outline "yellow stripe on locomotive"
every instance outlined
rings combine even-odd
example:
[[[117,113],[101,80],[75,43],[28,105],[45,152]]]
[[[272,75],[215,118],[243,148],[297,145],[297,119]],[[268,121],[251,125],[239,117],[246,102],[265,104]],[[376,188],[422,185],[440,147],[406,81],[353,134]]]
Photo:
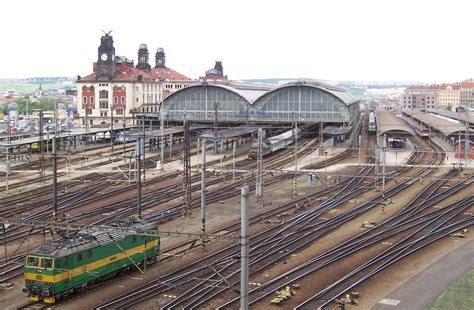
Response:
[[[62,239],[43,246],[36,252],[27,255],[24,273],[25,285],[23,291],[28,298],[35,301],[43,300],[48,303],[53,303],[58,299],[79,289],[83,288],[92,283],[114,276],[119,270],[130,269],[136,264],[143,263],[145,259],[149,261],[154,261],[160,249],[160,239],[156,236],[132,235],[126,236],[119,232],[115,235],[110,233],[102,234],[97,232],[90,234],[76,234],[75,239]]]

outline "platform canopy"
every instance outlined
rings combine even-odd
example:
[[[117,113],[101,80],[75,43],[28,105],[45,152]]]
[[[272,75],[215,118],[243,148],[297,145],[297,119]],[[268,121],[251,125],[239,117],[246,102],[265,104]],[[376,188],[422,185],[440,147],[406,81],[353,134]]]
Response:
[[[376,109],[376,121],[378,129],[378,134],[382,136],[382,135],[386,134],[399,135],[406,135],[413,136],[415,133],[412,127],[403,120],[402,118],[398,117],[393,113],[382,108]]]
[[[411,117],[426,127],[430,127],[442,133],[446,137],[460,134],[464,134],[466,130],[466,126],[458,124],[454,121],[448,120],[444,118],[438,117],[434,115],[422,112],[417,109],[404,109],[402,113]]]
[[[450,111],[439,109],[426,109],[426,112],[438,115],[455,120],[460,121],[464,123],[469,122],[469,125],[472,126],[474,125],[474,115],[468,112],[458,112]]]

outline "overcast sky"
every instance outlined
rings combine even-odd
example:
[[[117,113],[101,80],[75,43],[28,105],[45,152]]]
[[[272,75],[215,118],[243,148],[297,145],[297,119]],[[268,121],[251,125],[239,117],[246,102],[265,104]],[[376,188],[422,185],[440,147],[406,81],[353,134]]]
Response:
[[[232,79],[243,79],[277,77],[284,78],[313,78],[330,80],[452,82],[474,77],[474,53],[473,24],[474,0],[429,1],[417,0],[331,0],[317,1],[209,0],[98,1],[6,0],[0,2],[1,14],[0,78],[15,78],[41,76],[68,76],[91,74],[92,64],[97,58],[97,50],[103,30],[112,30],[117,55],[122,55],[136,60],[139,43],[147,43],[153,66],[156,49],[161,46],[166,50],[166,65],[192,78],[197,78],[214,65],[214,60],[222,60],[225,73]]]

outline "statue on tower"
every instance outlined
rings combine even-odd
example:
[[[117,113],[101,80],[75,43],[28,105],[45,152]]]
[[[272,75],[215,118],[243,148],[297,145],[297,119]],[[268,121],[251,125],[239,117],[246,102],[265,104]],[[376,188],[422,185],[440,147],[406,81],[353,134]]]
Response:
[[[103,30],[104,34],[101,38],[101,43],[98,49],[97,71],[96,78],[98,80],[112,80],[115,75],[115,49],[113,45],[113,37],[109,34],[113,31],[105,32]]]

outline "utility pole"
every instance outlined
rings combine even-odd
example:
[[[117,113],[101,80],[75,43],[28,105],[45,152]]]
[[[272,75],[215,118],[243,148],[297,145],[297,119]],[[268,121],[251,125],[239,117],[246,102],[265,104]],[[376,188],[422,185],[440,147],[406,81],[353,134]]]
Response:
[[[143,181],[145,182],[146,177],[145,160],[146,146],[145,148],[146,143],[145,134],[145,116],[143,113],[142,118],[142,125],[143,143],[143,152],[142,156],[143,160],[143,166],[142,164],[143,170]]]
[[[10,170],[9,153],[9,147],[7,147],[6,150],[6,166],[5,170],[6,184],[6,191],[8,194],[9,188],[9,176]]]
[[[45,180],[44,179],[44,155],[43,136],[43,111],[40,111],[39,116],[39,138],[40,158],[40,170],[41,168],[40,175],[41,181]]]
[[[141,200],[142,196],[141,189],[142,191],[141,184],[141,141],[142,143],[141,138],[138,134],[137,144],[138,142],[138,148],[136,156],[137,177],[137,201],[138,217],[141,218],[142,212]]]
[[[236,147],[236,143],[233,143],[236,141],[232,141],[233,152],[232,155],[232,163],[233,175],[232,173],[233,179],[235,179],[235,157]]]
[[[381,155],[381,151],[379,146],[378,145],[375,151],[375,175],[376,189],[378,192],[379,188],[379,183],[378,185],[379,177],[379,168]]]
[[[160,161],[161,170],[163,170],[164,158],[164,127],[163,112],[163,108],[161,105],[160,112],[160,128],[161,142]]]
[[[197,138],[196,145],[196,165],[199,170],[200,164],[201,166],[200,161],[200,157],[199,159],[200,151],[201,139],[199,138]]]
[[[220,151],[221,155],[220,162],[222,165],[223,161],[223,145],[224,147],[223,143],[223,139],[221,139],[220,141],[221,149],[221,153]]]
[[[359,160],[358,164],[360,167],[361,163],[361,154],[362,142],[362,138],[363,140],[362,134],[359,134],[358,137],[358,162]]]
[[[323,133],[323,126],[322,109],[322,104],[320,104],[320,110],[319,112],[320,116],[319,137],[320,141],[319,154],[321,157],[324,153],[323,138],[324,138]]]
[[[383,153],[383,167],[382,172],[383,176],[382,189],[382,199],[385,199],[384,194],[385,196],[385,192],[386,174],[386,159],[387,143],[387,139],[386,134],[384,134]]]
[[[58,135],[58,122],[57,107],[57,103],[55,98],[54,109],[54,123],[55,135],[55,139]]]
[[[89,124],[88,116],[89,112],[88,114],[89,107],[88,109],[88,104],[86,104],[85,113],[85,130],[87,134],[89,131]]]
[[[461,167],[462,167],[461,162],[462,153],[461,148],[462,148],[461,143],[461,131],[459,131],[458,134],[458,169],[461,170],[462,170]]]
[[[206,231],[205,230],[205,217],[206,195],[206,142],[207,142],[205,138],[203,138],[202,141],[202,160],[201,181],[201,235],[202,233],[201,241],[201,245],[204,250],[205,248],[205,241],[204,236]]]
[[[218,123],[218,104],[216,101],[214,104],[214,137],[217,137]]]
[[[294,127],[294,136],[293,134],[294,140],[294,150],[293,148],[294,156],[294,165],[293,184],[293,196],[297,196],[298,194],[297,188],[298,186],[297,181],[298,183],[297,176],[297,142],[298,138],[297,133],[297,122],[295,122]]]
[[[173,139],[173,135],[171,132],[170,137],[169,145],[170,151],[170,160],[172,157],[172,151]]]
[[[248,233],[249,225],[249,210],[250,206],[249,195],[249,188],[250,187],[246,186],[241,189],[241,281],[241,285],[240,310],[248,310],[248,306],[249,302],[248,298],[249,292],[249,237]]]
[[[257,201],[257,206],[259,207],[263,207],[263,177],[262,173],[263,167],[263,152],[262,148],[263,140],[263,132],[262,128],[259,128],[258,133],[258,145],[257,166],[256,191]]]
[[[126,109],[124,106],[123,111],[123,120],[122,118],[123,124],[123,154],[124,162],[126,162],[126,155],[125,157],[126,149],[126,144],[125,146],[126,140],[126,119],[125,117]]]
[[[189,122],[185,118],[184,123],[183,152],[183,185],[184,199],[185,205],[183,209],[183,216],[191,215],[192,210],[191,187],[191,174],[190,151],[190,135]]]
[[[4,266],[7,266],[8,264],[7,246],[6,227],[5,223],[2,223],[3,232],[4,240],[4,255],[5,259],[4,260]]]
[[[467,166],[467,160],[469,159],[470,147],[470,137],[469,130],[470,132],[469,123],[469,117],[468,106],[466,103],[465,112],[465,123],[466,127],[465,132],[465,163]]]
[[[113,141],[114,133],[113,126],[114,126],[113,109],[113,105],[112,103],[110,108],[111,116],[111,124],[110,137],[110,141],[112,153],[114,150],[114,139]]]
[[[53,148],[52,152],[53,158],[53,210],[52,219],[54,223],[57,222],[57,211],[58,207],[57,192],[57,163],[56,142],[56,136],[54,136],[52,140],[52,144]]]
[[[11,136],[10,138],[11,132],[11,124],[10,113],[7,109],[7,143],[10,144],[11,140]]]

